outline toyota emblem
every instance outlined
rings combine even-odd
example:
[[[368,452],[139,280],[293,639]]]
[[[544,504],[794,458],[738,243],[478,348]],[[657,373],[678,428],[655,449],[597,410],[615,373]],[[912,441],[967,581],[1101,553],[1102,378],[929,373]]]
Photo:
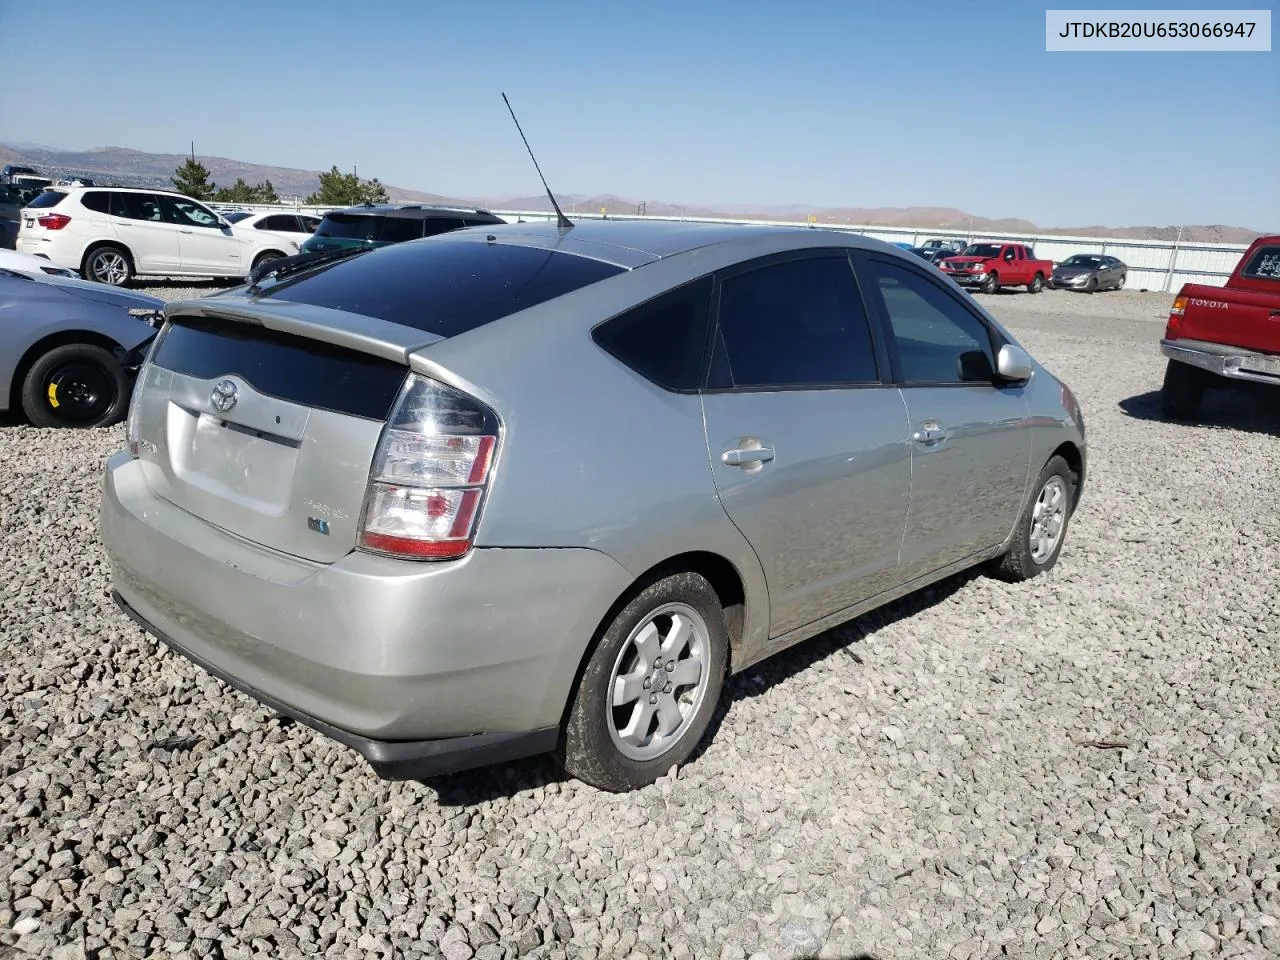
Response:
[[[237,388],[234,382],[224,379],[215,384],[210,398],[212,406],[220,412],[225,413],[229,411],[236,405],[238,398]]]

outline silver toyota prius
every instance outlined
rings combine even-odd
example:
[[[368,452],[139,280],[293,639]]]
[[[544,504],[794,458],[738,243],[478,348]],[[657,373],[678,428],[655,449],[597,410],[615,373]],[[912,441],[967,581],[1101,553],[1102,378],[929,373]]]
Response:
[[[422,778],[554,750],[568,773],[607,791],[640,788],[687,758],[705,734],[727,676],[858,614],[975,564],[1016,582],[1054,567],[1086,478],[1085,428],[1074,396],[971,297],[913,254],[858,235],[804,228],[651,222],[592,221],[480,227],[376,250],[294,262],[223,294],[173,303],[137,379],[124,449],[107,461],[100,517],[118,605],[165,644],[252,697],[360,752],[384,779]]]

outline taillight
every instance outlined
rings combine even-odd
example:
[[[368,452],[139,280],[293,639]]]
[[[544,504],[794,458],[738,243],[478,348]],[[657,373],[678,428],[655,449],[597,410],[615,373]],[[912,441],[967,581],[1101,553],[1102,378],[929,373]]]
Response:
[[[358,545],[373,552],[414,559],[452,559],[465,555],[471,548],[476,519],[491,473],[500,427],[496,413],[476,399],[435,380],[412,373],[407,380],[383,435],[373,462]]]
[[[1182,319],[1185,313],[1188,298],[1184,296],[1177,296],[1171,308],[1166,326],[1165,339],[1177,339],[1180,335]]]
[[[50,230],[59,230],[63,228],[70,222],[71,218],[67,215],[63,214],[54,213],[43,215],[37,218],[37,222],[40,226]]]

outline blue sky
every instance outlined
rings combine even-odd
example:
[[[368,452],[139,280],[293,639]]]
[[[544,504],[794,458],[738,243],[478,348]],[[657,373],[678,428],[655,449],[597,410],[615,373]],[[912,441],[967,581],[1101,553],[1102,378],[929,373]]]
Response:
[[[79,149],[107,145],[183,153],[193,138],[199,153],[286,166],[325,168],[333,164],[400,186],[478,198],[537,194],[541,188],[500,98],[506,90],[553,189],[560,193],[603,193],[692,205],[949,206],[992,217],[1024,217],[1044,226],[1216,223],[1280,230],[1280,43],[1269,53],[1046,53],[1044,4],[990,0],[983,4],[816,2],[495,2],[333,2],[282,0],[188,4],[119,0],[106,14],[50,16],[47,8],[0,0],[0,87],[5,93],[0,139]],[[1247,7],[1201,2],[1178,9]]]

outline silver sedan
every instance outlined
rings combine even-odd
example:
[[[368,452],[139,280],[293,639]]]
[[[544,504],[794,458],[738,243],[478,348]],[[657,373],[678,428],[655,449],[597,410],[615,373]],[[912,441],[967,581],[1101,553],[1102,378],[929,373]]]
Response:
[[[1055,566],[1087,476],[1084,422],[1071,392],[973,299],[910,252],[850,234],[757,226],[597,221],[480,227],[378,249],[283,265],[244,289],[175,304],[140,374],[127,444],[107,465],[101,523],[119,606],[168,645],[245,692],[362,753],[382,777],[423,777],[552,750],[571,774],[608,791],[642,787],[689,757],[706,733],[726,678],[829,627],[975,564],[1014,581],[1041,575]]]

